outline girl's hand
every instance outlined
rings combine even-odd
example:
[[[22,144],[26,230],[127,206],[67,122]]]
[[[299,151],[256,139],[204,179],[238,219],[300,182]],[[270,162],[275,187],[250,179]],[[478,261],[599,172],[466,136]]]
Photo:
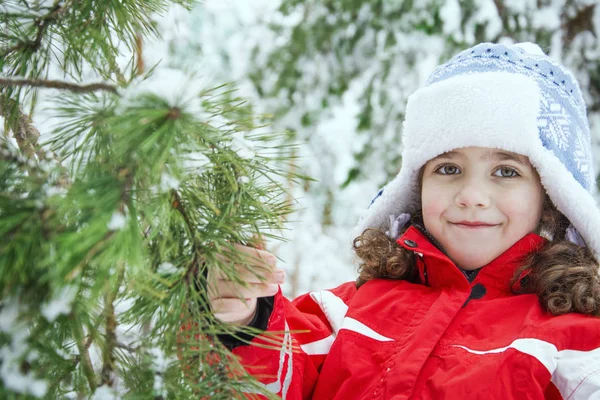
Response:
[[[283,283],[285,275],[283,270],[276,268],[276,257],[267,251],[237,244],[235,248],[243,256],[244,264],[235,264],[235,269],[239,278],[247,283],[246,288],[242,284],[231,281],[222,273],[218,274],[208,274],[208,288],[209,300],[212,312],[219,319],[224,322],[239,325],[246,325],[252,321],[257,309],[257,298],[272,296],[278,292],[278,285]],[[224,254],[217,257],[226,264],[231,260]]]

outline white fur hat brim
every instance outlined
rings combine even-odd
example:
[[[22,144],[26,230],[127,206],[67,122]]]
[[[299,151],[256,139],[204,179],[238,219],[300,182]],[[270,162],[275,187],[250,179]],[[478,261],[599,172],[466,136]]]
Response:
[[[426,162],[443,153],[459,148],[471,146],[497,148],[527,156],[539,175],[543,186],[558,210],[564,214],[579,232],[596,257],[600,260],[600,212],[591,193],[584,188],[554,154],[543,146],[539,134],[538,123],[541,95],[536,81],[524,75],[505,72],[479,72],[455,77],[434,83],[417,91],[409,97],[404,125],[402,163],[401,171],[385,188],[358,224],[356,235],[368,228],[378,228],[386,230],[391,215],[406,213],[412,214],[420,208],[419,172]]]

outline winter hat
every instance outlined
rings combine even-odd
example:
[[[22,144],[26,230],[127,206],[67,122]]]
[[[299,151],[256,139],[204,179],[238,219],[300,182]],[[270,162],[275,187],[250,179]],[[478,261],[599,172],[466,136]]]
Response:
[[[402,213],[412,214],[420,209],[419,171],[427,161],[453,149],[471,146],[497,148],[527,156],[539,175],[546,192],[555,205],[569,220],[598,259],[600,259],[600,213],[592,194],[595,189],[589,129],[585,106],[578,83],[569,71],[544,54],[538,46],[532,43],[509,45],[482,43],[462,52],[435,70],[424,87],[412,94],[408,100],[403,132],[402,166],[398,175],[379,192],[357,227],[359,234],[367,228],[389,229],[390,220]]]

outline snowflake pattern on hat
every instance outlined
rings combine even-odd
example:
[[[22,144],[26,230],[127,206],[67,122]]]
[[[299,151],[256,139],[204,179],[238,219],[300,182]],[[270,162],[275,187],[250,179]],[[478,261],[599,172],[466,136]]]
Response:
[[[580,90],[572,74],[543,53],[536,45],[531,44],[527,49],[534,52],[526,52],[523,47],[516,46],[494,45],[483,43],[460,53],[446,63],[438,67],[428,79],[427,85],[459,75],[480,72],[502,71],[521,74],[533,78],[539,86],[541,95],[540,110],[537,123],[542,144],[556,156],[567,168],[573,176],[586,190],[591,191],[594,180],[590,135],[585,106]]]

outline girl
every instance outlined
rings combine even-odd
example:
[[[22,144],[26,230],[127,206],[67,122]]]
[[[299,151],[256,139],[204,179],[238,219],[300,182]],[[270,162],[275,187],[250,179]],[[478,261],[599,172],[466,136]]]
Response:
[[[600,255],[600,213],[591,194],[594,187],[588,123],[582,94],[573,76],[532,44],[505,45],[484,43],[468,49],[436,69],[425,86],[409,97],[403,131],[403,164],[398,176],[379,193],[359,225],[354,248],[361,261],[359,279],[330,290],[310,293],[290,302],[276,289],[283,273],[274,267],[274,257],[264,251],[242,248],[270,269],[263,281],[251,277],[245,289],[215,277],[212,307],[217,316],[227,322],[250,325],[272,331],[286,331],[279,351],[227,341],[251,373],[259,377],[269,390],[286,399],[452,399],[456,398],[533,399],[600,399],[600,288],[598,262]],[[263,337],[256,337],[255,343],[265,343]],[[237,300],[239,294],[251,301]]]

